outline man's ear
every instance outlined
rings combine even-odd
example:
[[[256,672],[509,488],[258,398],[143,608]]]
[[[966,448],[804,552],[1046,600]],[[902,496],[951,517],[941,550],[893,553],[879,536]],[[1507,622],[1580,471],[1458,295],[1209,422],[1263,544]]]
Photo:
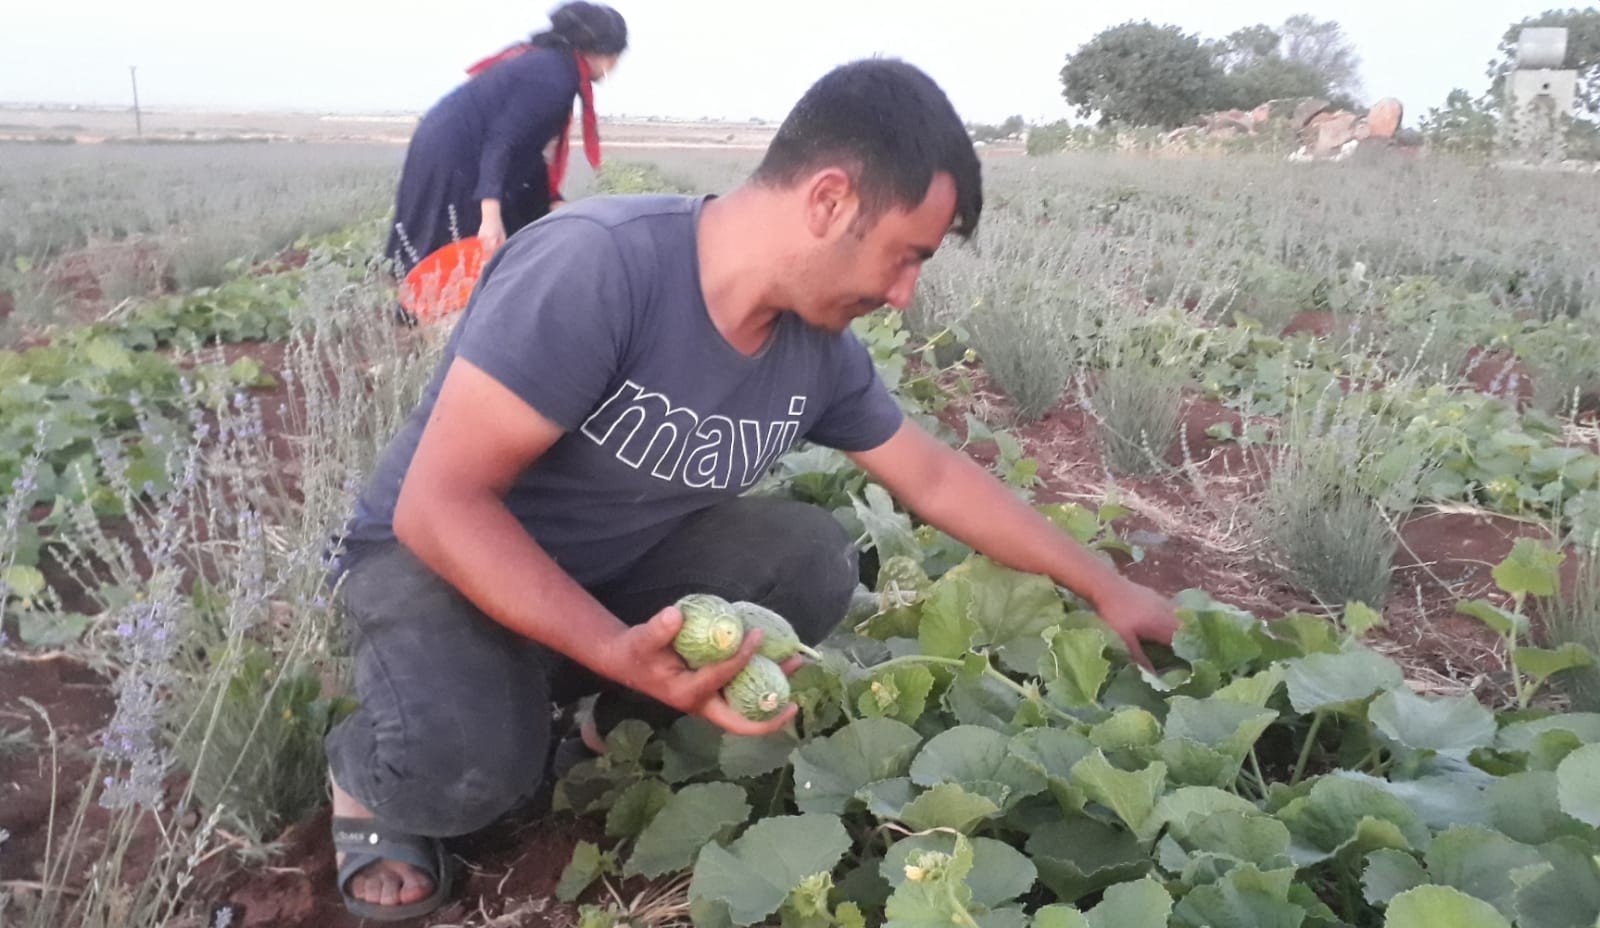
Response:
[[[838,167],[830,167],[818,171],[810,177],[804,188],[804,210],[808,231],[816,238],[830,240],[839,238],[851,227],[860,210],[860,201],[849,173]]]

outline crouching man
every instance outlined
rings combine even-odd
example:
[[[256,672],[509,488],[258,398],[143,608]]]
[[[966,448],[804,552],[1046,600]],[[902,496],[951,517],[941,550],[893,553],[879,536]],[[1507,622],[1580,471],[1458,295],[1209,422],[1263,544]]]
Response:
[[[450,888],[440,839],[480,830],[531,796],[548,766],[551,706],[602,689],[658,711],[697,715],[734,734],[763,735],[785,725],[794,708],[762,724],[743,719],[718,694],[756,649],[753,635],[734,659],[691,672],[670,646],[682,618],[670,604],[691,591],[760,603],[787,617],[807,644],[821,641],[843,618],[858,575],[853,542],[823,509],[744,494],[799,439],[839,449],[918,516],[1006,566],[1046,575],[1084,597],[1138,655],[1138,640],[1169,641],[1177,624],[1169,601],[1122,576],[1061,532],[984,469],[904,417],[848,326],[881,306],[907,307],[922,268],[949,235],[972,236],[982,208],[980,164],[959,115],[929,76],[902,62],[870,59],[837,68],[811,87],[784,122],[752,177],[725,197],[595,197],[569,206],[514,235],[489,263],[420,404],[384,452],[352,518],[341,563],[343,607],[352,636],[359,709],[328,736],[342,895],[353,913],[376,920],[414,917],[442,904]]]

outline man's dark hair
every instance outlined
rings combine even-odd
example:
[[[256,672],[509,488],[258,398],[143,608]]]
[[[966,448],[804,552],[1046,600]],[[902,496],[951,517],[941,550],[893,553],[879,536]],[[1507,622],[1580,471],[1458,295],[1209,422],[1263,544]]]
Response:
[[[759,185],[783,187],[799,182],[805,175],[828,166],[839,166],[850,172],[863,206],[863,218],[873,221],[891,208],[913,209],[922,203],[935,174],[942,171],[953,176],[957,201],[954,231],[968,240],[975,233],[983,205],[981,169],[977,153],[963,123],[941,88],[926,74],[908,63],[891,59],[868,59],[839,66],[813,84],[785,118],[751,179]]]

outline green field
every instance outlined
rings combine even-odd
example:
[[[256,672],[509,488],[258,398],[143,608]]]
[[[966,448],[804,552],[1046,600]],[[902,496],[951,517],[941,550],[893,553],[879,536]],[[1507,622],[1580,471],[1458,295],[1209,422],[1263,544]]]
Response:
[[[1499,169],[1424,154],[1368,163],[1294,164],[1267,156],[995,155],[985,160],[986,208],[976,241],[949,245],[929,264],[912,310],[863,318],[856,329],[907,409],[981,461],[1068,531],[1180,603],[1183,630],[1154,673],[1139,670],[1080,600],[1043,579],[1000,568],[910,517],[836,453],[802,446],[778,463],[762,491],[823,505],[857,536],[866,566],[852,616],[793,682],[799,725],[769,739],[735,739],[688,719],[662,731],[625,723],[604,759],[578,765],[556,788],[556,810],[475,850],[462,904],[438,924],[913,926],[1571,926],[1600,920],[1600,689],[1590,653],[1600,636],[1600,176]],[[8,487],[0,529],[0,786],[0,926],[202,926],[225,904],[288,928],[343,924],[331,882],[321,735],[347,706],[346,647],[323,576],[325,550],[380,449],[430,376],[444,331],[392,324],[393,290],[376,262],[401,152],[392,146],[266,145],[0,146],[0,484]],[[737,184],[753,154],[665,151],[607,165],[595,193],[718,192]]]

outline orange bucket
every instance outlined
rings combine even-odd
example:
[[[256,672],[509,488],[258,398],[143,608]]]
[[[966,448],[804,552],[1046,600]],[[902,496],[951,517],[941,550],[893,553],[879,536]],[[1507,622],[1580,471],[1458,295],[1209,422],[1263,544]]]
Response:
[[[399,300],[402,307],[420,322],[428,324],[465,308],[486,261],[483,247],[475,235],[445,246],[428,255],[407,274],[400,287]]]

